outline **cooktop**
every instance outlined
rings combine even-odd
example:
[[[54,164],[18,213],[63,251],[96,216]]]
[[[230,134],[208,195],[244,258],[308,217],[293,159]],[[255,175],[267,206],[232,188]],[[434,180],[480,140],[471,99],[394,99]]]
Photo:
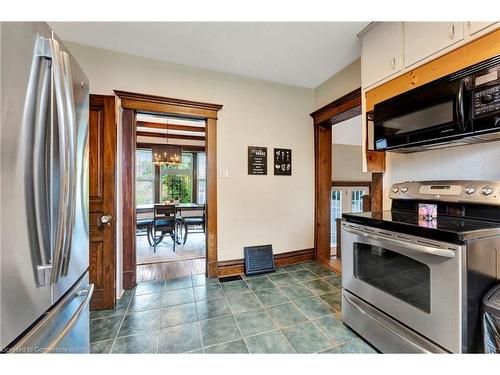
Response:
[[[346,221],[365,225],[387,230],[399,232],[433,239],[437,240],[462,244],[469,240],[496,235],[500,235],[500,222],[445,216],[439,216],[432,220],[426,220],[420,217],[417,213],[401,211],[388,210],[377,212],[347,213],[342,215]]]

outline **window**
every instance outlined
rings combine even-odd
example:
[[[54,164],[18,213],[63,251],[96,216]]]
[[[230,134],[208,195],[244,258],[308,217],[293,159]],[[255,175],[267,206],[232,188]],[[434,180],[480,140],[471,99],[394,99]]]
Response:
[[[192,202],[193,188],[193,153],[183,153],[181,165],[172,167],[173,166],[162,166],[160,169],[160,202],[170,199],[180,199],[180,203],[188,203]]]
[[[136,204],[150,204],[154,203],[154,170],[152,162],[152,153],[150,149],[136,149]]]
[[[197,154],[197,204],[206,204],[206,154],[201,152]]]

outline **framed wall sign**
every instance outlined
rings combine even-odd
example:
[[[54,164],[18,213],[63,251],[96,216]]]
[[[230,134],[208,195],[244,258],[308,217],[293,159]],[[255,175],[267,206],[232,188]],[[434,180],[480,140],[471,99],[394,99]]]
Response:
[[[275,148],[274,151],[274,166],[273,164],[274,175],[278,175],[291,176],[292,172],[292,150],[290,149]]]
[[[248,146],[248,175],[267,175],[267,147],[252,146]]]

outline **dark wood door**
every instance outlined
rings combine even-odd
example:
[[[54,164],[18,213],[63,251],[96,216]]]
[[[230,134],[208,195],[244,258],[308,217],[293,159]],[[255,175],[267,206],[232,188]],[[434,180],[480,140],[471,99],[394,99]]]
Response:
[[[95,287],[91,303],[91,309],[110,309],[115,307],[115,291],[116,223],[115,193],[116,139],[115,106],[115,96],[90,95],[89,126],[89,186],[90,228],[89,261],[90,281]]]

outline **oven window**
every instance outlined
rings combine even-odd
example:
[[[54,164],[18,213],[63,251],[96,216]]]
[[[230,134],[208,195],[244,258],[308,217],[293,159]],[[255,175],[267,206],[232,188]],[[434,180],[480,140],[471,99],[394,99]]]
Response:
[[[358,279],[391,295],[427,313],[430,313],[430,268],[426,265],[413,259],[387,249],[367,244],[354,242],[354,276]]]
[[[384,134],[385,136],[389,136],[406,133],[449,123],[454,120],[454,101],[448,101],[436,105],[427,107],[423,109],[398,117],[393,118],[383,122]]]

